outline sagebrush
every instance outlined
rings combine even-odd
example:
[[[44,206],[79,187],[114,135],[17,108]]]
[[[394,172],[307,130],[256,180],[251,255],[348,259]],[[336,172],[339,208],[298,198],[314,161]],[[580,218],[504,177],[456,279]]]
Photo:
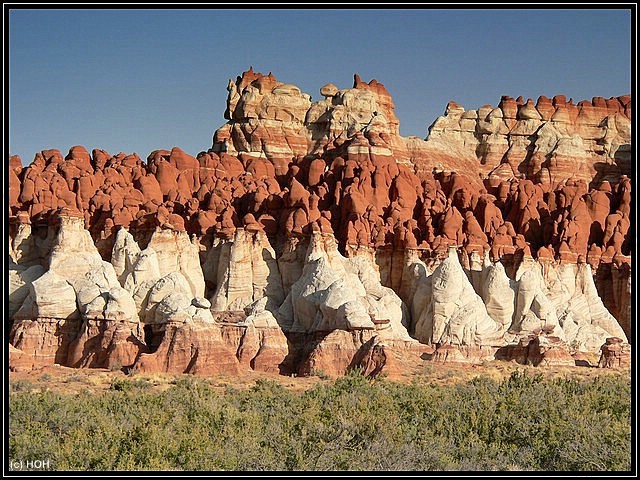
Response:
[[[286,471],[297,470],[458,471],[481,470],[568,471],[628,471],[631,467],[631,381],[621,376],[604,376],[589,380],[553,379],[518,371],[502,382],[483,376],[451,386],[438,386],[423,380],[407,385],[384,380],[370,381],[355,372],[328,384],[319,384],[304,392],[293,392],[271,380],[259,380],[249,391],[229,387],[220,394],[204,379],[186,377],[162,393],[151,391],[144,382],[127,379],[116,380],[109,391],[98,394],[86,392],[75,395],[46,392],[30,392],[21,385],[11,392],[9,408],[9,459],[31,460],[48,458],[55,470],[195,470]]]

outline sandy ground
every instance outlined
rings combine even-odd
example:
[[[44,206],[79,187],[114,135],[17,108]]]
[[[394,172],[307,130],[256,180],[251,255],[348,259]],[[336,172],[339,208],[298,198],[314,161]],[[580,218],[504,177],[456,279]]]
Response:
[[[126,375],[120,371],[111,371],[103,369],[77,369],[59,366],[49,366],[27,371],[9,372],[10,391],[41,391],[48,390],[61,393],[74,394],[85,392],[97,393],[109,390],[114,381],[125,379],[142,382],[152,391],[162,391],[169,388],[182,378],[194,378],[189,374],[169,374],[163,373]],[[514,362],[495,360],[478,365],[452,364],[439,364],[426,360],[419,363],[402,365],[399,373],[385,377],[387,380],[404,383],[419,382],[447,385],[466,381],[479,376],[487,376],[499,381],[510,376],[512,372],[517,370],[552,378],[577,378],[588,379],[603,375],[630,376],[629,370],[595,368],[582,366],[570,367],[536,367],[520,365]],[[249,370],[239,375],[219,375],[199,377],[221,391],[230,386],[241,389],[253,387],[259,379],[269,379],[295,391],[303,391],[319,383],[331,383],[336,379],[328,376],[291,377]],[[590,360],[592,365],[597,364],[597,356]]]

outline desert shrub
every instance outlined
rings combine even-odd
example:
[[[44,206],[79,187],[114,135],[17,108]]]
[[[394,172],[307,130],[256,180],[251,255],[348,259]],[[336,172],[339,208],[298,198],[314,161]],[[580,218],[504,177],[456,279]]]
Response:
[[[251,389],[215,391],[205,379],[185,376],[164,392],[149,391],[149,382],[127,378],[114,380],[110,390],[96,395],[86,391],[74,395],[14,389],[9,402],[9,459],[49,459],[57,470],[229,470],[252,471],[332,470],[437,471],[453,470],[598,471],[625,471],[631,468],[631,392],[629,379],[611,375],[590,380],[552,379],[517,371],[501,383],[485,376],[446,387],[415,381],[410,385],[381,380],[370,381],[354,371],[329,383],[319,383],[304,392],[294,392],[271,380],[259,380]]]
[[[26,391],[28,391],[35,387],[34,386],[29,380],[21,380],[23,379],[11,382],[10,383],[10,389],[15,392]]]

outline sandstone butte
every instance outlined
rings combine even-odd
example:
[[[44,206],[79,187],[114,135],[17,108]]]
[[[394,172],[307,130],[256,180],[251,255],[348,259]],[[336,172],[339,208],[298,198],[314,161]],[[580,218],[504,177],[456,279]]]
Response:
[[[212,147],[194,157],[177,148],[153,151],[144,162],[139,156],[73,147],[65,157],[57,150],[42,150],[26,168],[16,155],[9,159],[9,291],[10,369],[17,370],[57,364],[73,367],[122,368],[129,372],[240,373],[249,369],[295,376],[323,372],[337,376],[356,366],[369,376],[400,368],[408,361],[467,362],[501,359],[542,366],[580,364],[588,353],[600,356],[599,367],[628,366],[630,357],[631,300],[631,96],[575,102],[560,95],[536,100],[502,97],[498,105],[465,110],[453,101],[429,129],[426,140],[401,136],[392,98],[381,82],[355,79],[352,89],[323,85],[318,102],[296,87],[250,69],[229,83],[225,124],[214,132]]]

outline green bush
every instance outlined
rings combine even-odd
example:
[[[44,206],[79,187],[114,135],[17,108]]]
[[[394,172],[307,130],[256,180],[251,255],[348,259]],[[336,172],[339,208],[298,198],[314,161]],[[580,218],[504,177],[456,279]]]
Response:
[[[446,387],[416,382],[408,385],[382,380],[369,381],[355,371],[330,383],[319,383],[303,393],[294,392],[271,380],[261,380],[245,391],[230,387],[218,394],[204,378],[184,377],[162,393],[150,391],[146,380],[114,379],[109,391],[98,394],[87,392],[72,395],[13,388],[9,405],[9,460],[48,459],[55,470],[216,470],[265,471],[288,470],[466,471],[513,470],[536,471],[628,471],[631,467],[631,387],[629,379],[606,375],[592,380],[550,379],[517,371],[501,382],[484,377]]]

